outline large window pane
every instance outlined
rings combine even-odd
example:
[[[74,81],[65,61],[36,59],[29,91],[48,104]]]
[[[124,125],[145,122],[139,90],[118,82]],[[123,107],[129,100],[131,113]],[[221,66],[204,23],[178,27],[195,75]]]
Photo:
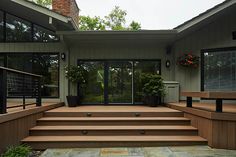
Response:
[[[2,42],[4,38],[3,29],[4,31],[3,27],[4,25],[3,18],[3,13],[4,12],[0,11],[0,42]]]
[[[161,62],[159,61],[135,61],[134,64],[134,102],[138,104],[143,102],[142,98],[143,96],[141,94],[143,86],[141,83],[141,75],[144,74],[160,74],[161,70]]]
[[[24,54],[21,53],[17,54],[8,54],[7,57],[7,67],[28,72],[41,75],[43,76],[42,81],[42,96],[45,97],[59,97],[59,55],[57,54],[38,54],[26,53]]]
[[[34,41],[39,42],[55,42],[59,41],[59,36],[57,35],[52,31],[46,29],[37,25],[34,25]]]
[[[104,63],[102,62],[96,61],[92,62],[82,62],[82,61],[78,64],[88,71],[88,73],[86,76],[86,84],[84,88],[80,88],[80,90],[79,92],[82,97],[82,102],[85,103],[94,103],[99,104],[104,103]]]
[[[229,51],[225,51],[205,52],[204,55],[204,86],[204,90],[207,91],[236,91],[236,50],[231,50]]]
[[[133,73],[132,66],[132,62],[126,61],[112,61],[114,62],[109,62],[108,67],[109,65],[108,78],[108,97],[109,103],[132,103],[132,77]]]
[[[27,42],[32,41],[31,28],[31,23],[22,19],[19,18],[12,15],[7,14],[6,17],[6,41],[11,42],[16,42],[18,41],[23,42]]]

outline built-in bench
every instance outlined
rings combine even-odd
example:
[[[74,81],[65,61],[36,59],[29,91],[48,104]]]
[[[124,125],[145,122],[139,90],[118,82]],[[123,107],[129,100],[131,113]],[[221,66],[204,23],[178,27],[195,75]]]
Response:
[[[192,107],[192,98],[194,97],[210,99],[215,99],[216,101],[216,112],[222,112],[222,110],[223,100],[230,99],[236,99],[236,92],[215,92],[205,91],[203,92],[181,92],[181,96],[186,96],[187,98],[186,103],[187,107]]]

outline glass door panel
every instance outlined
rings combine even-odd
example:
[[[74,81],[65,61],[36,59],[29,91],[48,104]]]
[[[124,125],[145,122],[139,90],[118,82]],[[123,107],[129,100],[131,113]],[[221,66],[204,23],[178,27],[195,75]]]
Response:
[[[137,104],[142,104],[143,100],[142,99],[143,96],[141,94],[143,86],[143,85],[141,81],[141,75],[146,74],[160,74],[161,72],[161,62],[157,60],[158,61],[134,61],[134,103]]]
[[[87,104],[103,104],[104,102],[104,62],[96,61],[82,61],[78,64],[88,71],[88,73],[86,77],[86,83],[85,87],[81,89],[80,93],[82,93],[82,98],[83,96],[82,103]]]
[[[108,63],[108,100],[110,104],[115,103],[132,103],[132,77],[133,73],[132,62],[126,61],[114,61]]]

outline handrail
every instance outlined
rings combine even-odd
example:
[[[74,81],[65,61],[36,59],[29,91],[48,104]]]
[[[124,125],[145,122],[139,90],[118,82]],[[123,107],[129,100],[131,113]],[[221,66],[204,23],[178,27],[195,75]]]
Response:
[[[25,109],[25,105],[29,105],[25,103],[25,100],[29,94],[30,92],[30,98],[36,98],[36,103],[35,101],[36,106],[41,106],[41,80],[42,76],[26,72],[8,68],[0,66],[0,114],[3,114],[7,112],[7,99],[9,95],[7,94],[14,95],[20,93],[20,97],[21,96],[23,100],[23,105],[19,105],[24,107],[22,108]],[[19,107],[20,106],[15,106],[15,107]]]
[[[38,77],[42,77],[42,75],[37,75],[35,74],[22,71],[13,69],[0,66],[0,69],[5,70],[16,73],[23,74],[30,76]]]

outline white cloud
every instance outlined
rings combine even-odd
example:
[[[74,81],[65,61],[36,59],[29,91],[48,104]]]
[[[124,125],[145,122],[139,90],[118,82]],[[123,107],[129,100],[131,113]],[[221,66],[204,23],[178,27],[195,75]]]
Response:
[[[220,3],[225,0],[76,0],[81,11],[81,15],[100,16],[102,17],[108,14],[115,5],[119,6],[128,12],[127,18],[129,23],[133,20],[137,21],[141,23],[143,29],[171,29],[184,22],[190,19]]]

